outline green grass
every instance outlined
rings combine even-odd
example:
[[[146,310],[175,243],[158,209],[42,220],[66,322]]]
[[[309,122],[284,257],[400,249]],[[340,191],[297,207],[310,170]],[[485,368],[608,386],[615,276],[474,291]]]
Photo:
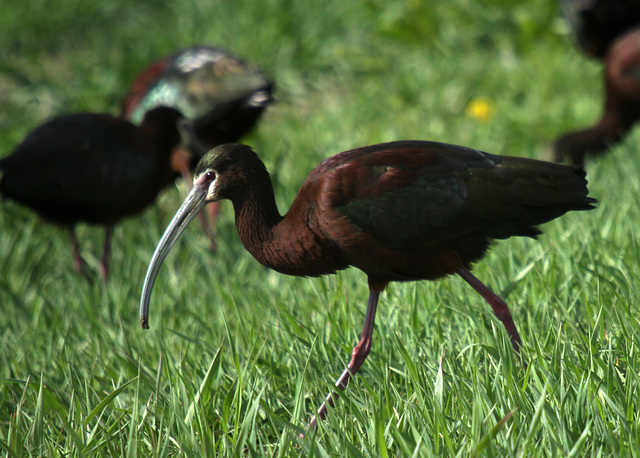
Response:
[[[224,204],[218,232],[220,251],[213,256],[197,224],[191,227],[162,267],[152,298],[150,332],[139,329],[138,302],[144,274],[153,249],[184,194],[169,188],[147,212],[116,227],[110,284],[90,283],[74,272],[68,235],[8,201],[0,207],[0,450],[3,455],[90,456],[234,456],[635,456],[640,445],[638,281],[640,274],[640,134],[638,130],[606,157],[589,164],[590,193],[601,201],[594,212],[569,214],[545,226],[539,241],[516,239],[500,242],[473,271],[508,302],[525,343],[521,362],[514,355],[504,330],[484,301],[458,277],[435,283],[393,284],[381,298],[371,355],[316,434],[301,442],[297,437],[342,370],[359,336],[367,294],[365,275],[353,269],[320,280],[286,277],[262,268],[238,243],[230,204]],[[256,63],[277,81],[276,101],[246,142],[256,147],[271,171],[281,212],[286,209],[306,174],[323,158],[352,147],[398,139],[428,139],[460,144],[499,154],[544,157],[547,144],[562,132],[589,124],[598,116],[601,104],[600,64],[580,56],[558,14],[556,1],[462,0],[435,2],[372,0],[336,1],[190,1],[92,2],[2,2],[0,21],[0,155],[8,154],[27,132],[51,116],[72,111],[116,111],[133,77],[151,60],[185,46],[204,43],[223,46]],[[97,274],[103,231],[80,225],[82,252]],[[484,97],[495,106],[495,115],[486,123],[464,114],[470,101]]]

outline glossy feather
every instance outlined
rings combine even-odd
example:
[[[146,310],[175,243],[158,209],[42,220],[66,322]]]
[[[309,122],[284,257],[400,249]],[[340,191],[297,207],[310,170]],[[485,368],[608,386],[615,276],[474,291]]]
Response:
[[[147,111],[159,106],[171,107],[179,111],[187,118],[193,121],[194,131],[207,148],[223,143],[236,141],[254,125],[271,99],[272,82],[252,64],[238,58],[219,48],[199,46],[195,46],[180,51],[153,64],[139,75],[134,82],[130,91],[122,101],[121,116],[135,123],[139,123]],[[198,156],[193,163],[193,168],[197,164]]]

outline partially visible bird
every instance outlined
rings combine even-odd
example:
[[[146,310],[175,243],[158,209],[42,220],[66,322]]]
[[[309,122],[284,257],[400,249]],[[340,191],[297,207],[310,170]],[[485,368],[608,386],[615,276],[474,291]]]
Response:
[[[629,31],[614,42],[607,54],[604,73],[606,98],[603,116],[593,127],[563,135],[555,141],[552,147],[556,160],[568,159],[574,164],[583,165],[586,156],[603,154],[613,145],[621,140],[640,118],[640,27]]]
[[[204,153],[216,145],[237,141],[253,127],[266,107],[272,100],[273,83],[254,65],[238,58],[223,50],[215,47],[193,46],[182,50],[151,65],[138,76],[121,105],[121,116],[138,124],[148,110],[158,106],[175,108],[191,121],[190,125],[193,136],[189,150],[184,149],[174,155],[174,168],[183,175],[187,183],[191,183],[191,173]],[[215,223],[218,210],[217,205],[210,208],[211,225]],[[209,232],[208,223],[203,220],[205,231]]]
[[[586,54],[597,59],[603,59],[606,55],[610,46],[618,37],[634,27],[640,25],[640,0],[560,0],[561,11],[568,21],[579,45]]]
[[[45,219],[69,229],[71,233],[75,268],[84,273],[85,264],[80,254],[74,227],[79,222],[104,225],[106,229],[104,248],[100,271],[103,281],[108,279],[108,260],[110,256],[110,242],[114,225],[123,218],[137,214],[153,202],[162,188],[174,182],[178,175],[170,166],[172,150],[181,140],[178,124],[182,116],[171,108],[157,108],[147,112],[139,127],[127,121],[110,115],[87,113],[65,115],[52,119],[29,133],[12,154],[0,160],[0,168],[3,172],[0,184],[0,191],[4,196],[32,209]]]
[[[542,232],[536,227],[571,210],[590,210],[596,201],[588,197],[584,170],[578,167],[523,158],[498,156],[463,147],[424,141],[402,141],[364,147],[341,153],[325,160],[310,173],[285,216],[279,215],[269,175],[263,163],[249,146],[228,144],[217,147],[204,156],[196,169],[193,188],[167,228],[152,257],[143,286],[140,310],[142,327],[147,329],[150,294],[161,263],[189,223],[207,203],[227,198],[233,202],[237,230],[244,247],[262,264],[284,274],[313,277],[333,273],[353,265],[367,275],[370,292],[361,339],[353,350],[351,361],[335,384],[342,390],[370,352],[375,315],[379,296],[390,281],[434,280],[457,273],[487,300],[506,329],[516,352],[520,348],[521,340],[507,305],[470,272],[472,264],[481,259],[494,240],[518,236],[536,237]],[[332,392],[316,415],[322,419],[334,398]]]

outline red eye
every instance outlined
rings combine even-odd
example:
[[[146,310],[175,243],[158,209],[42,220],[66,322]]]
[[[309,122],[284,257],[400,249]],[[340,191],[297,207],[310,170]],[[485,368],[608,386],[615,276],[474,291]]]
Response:
[[[207,181],[211,182],[212,181],[216,178],[216,174],[215,173],[211,171],[207,171],[206,173],[206,177]]]

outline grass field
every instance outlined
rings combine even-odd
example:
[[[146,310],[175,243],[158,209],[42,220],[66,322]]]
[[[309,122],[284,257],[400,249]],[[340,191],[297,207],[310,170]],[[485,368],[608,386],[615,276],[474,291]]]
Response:
[[[347,362],[361,328],[367,294],[366,277],[354,268],[320,280],[286,277],[261,267],[242,247],[235,232],[231,205],[224,203],[218,232],[219,252],[213,255],[197,223],[189,229],[161,269],[151,302],[151,331],[140,330],[137,301],[152,251],[185,193],[183,186],[165,191],[149,211],[116,227],[110,284],[89,283],[74,271],[68,234],[9,201],[0,205],[0,449],[5,456],[433,456],[636,456],[640,447],[639,277],[640,273],[640,132],[636,130],[608,156],[587,165],[591,194],[601,202],[593,212],[569,214],[547,225],[539,240],[513,239],[499,243],[473,271],[508,302],[525,343],[521,361],[514,355],[505,331],[481,297],[457,277],[434,283],[394,284],[382,295],[370,357],[318,431],[301,441],[297,438]],[[601,65],[580,55],[559,15],[556,1],[460,0],[425,2],[406,0],[298,1],[147,0],[136,2],[11,2],[0,0],[0,155],[8,155],[27,132],[50,117],[64,112],[99,111],[115,112],[133,77],[148,63],[179,48],[195,44],[219,45],[256,63],[277,82],[276,101],[245,142],[255,147],[271,171],[279,208],[284,213],[308,171],[323,158],[352,147],[399,139],[438,140],[501,154],[544,157],[547,145],[560,133],[590,124],[599,116],[602,99]],[[97,275],[104,231],[80,225],[81,251]],[[472,115],[472,106],[485,107],[486,115]]]

